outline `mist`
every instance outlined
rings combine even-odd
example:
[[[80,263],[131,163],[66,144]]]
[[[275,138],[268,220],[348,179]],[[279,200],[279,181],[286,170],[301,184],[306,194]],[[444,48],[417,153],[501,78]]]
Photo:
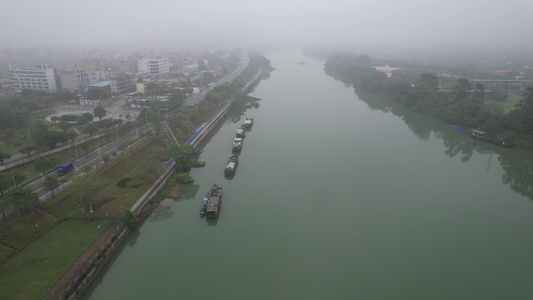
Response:
[[[407,1],[385,0],[320,0],[275,0],[271,1],[217,0],[182,1],[162,0],[102,0],[84,1],[56,0],[44,1],[22,0],[6,0],[0,13],[0,49],[58,47],[151,47],[156,48],[206,46],[247,46],[251,47],[267,45],[302,47],[310,45],[357,45],[361,44],[411,48],[474,47],[501,49],[527,49],[533,46],[530,13],[533,9],[533,1],[527,0],[498,1],[494,0],[455,0],[441,1],[413,0]]]

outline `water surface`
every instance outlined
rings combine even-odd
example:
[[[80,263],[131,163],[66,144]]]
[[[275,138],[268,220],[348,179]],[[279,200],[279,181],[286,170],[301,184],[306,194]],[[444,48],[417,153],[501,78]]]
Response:
[[[352,88],[323,73],[323,61],[302,56],[298,51],[267,54],[275,69],[267,80],[261,82],[252,95],[261,98],[261,107],[246,111],[246,117],[253,117],[256,123],[245,139],[236,174],[233,178],[224,178],[223,169],[231,153],[231,142],[240,123],[226,122],[207,144],[201,157],[208,165],[190,172],[195,181],[180,200],[168,201],[129,238],[126,244],[86,296],[91,299],[482,299],[528,299],[533,297],[533,240],[532,171],[531,154],[516,149],[510,150],[472,140],[467,134],[438,121],[410,112],[387,100],[364,95],[359,99]],[[199,218],[201,200],[213,183],[222,184],[224,191],[224,200],[220,218],[213,223]]]

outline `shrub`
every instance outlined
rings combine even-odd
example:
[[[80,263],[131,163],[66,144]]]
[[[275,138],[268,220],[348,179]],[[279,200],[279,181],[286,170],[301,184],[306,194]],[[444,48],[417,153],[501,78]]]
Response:
[[[193,179],[188,173],[184,173],[180,175],[177,178],[180,183],[189,183],[193,181]]]

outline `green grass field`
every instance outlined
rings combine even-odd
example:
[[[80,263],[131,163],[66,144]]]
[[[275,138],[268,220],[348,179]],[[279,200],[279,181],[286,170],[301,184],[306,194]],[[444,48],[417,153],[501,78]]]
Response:
[[[508,114],[511,111],[515,109],[515,105],[523,98],[519,95],[508,93],[508,98],[505,102],[501,102],[492,100],[488,100],[485,102],[486,106],[498,107],[498,111],[500,111],[504,114]]]
[[[10,276],[0,276],[0,299],[41,299],[71,267],[92,244],[111,221],[107,220],[70,219],[61,223],[33,243],[0,266],[0,274]]]
[[[113,160],[106,166],[89,175],[101,178],[101,191],[98,198],[113,198],[114,200],[96,208],[93,214],[88,214],[81,209],[81,204],[76,199],[75,190],[67,189],[15,219],[0,227],[0,295],[0,299],[41,299],[92,244],[110,221],[122,222],[123,205],[131,206],[147,189],[151,184],[146,180],[143,166],[140,162],[148,155],[153,155],[153,149],[163,149],[164,145],[160,139],[149,139],[123,155]],[[126,187],[122,188],[117,187],[116,183],[124,178],[131,178]]]

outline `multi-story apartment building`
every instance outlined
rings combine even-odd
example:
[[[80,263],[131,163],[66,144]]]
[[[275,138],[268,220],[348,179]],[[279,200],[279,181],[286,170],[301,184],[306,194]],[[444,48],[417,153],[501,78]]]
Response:
[[[62,88],[69,91],[74,92],[81,92],[85,86],[96,83],[106,78],[104,71],[98,70],[92,70],[82,69],[71,68],[60,71],[60,76],[62,84]]]
[[[118,61],[114,62],[114,65],[116,69],[117,69],[119,73],[123,73],[127,74],[136,73],[138,72],[138,64],[134,64],[136,63],[128,60],[120,60],[122,61]]]
[[[56,92],[61,88],[60,79],[56,70],[52,66],[46,65],[40,65],[24,68],[10,68],[10,76],[13,88],[18,92],[22,91],[24,89],[49,92]]]
[[[159,75],[169,73],[170,67],[171,65],[168,58],[159,57],[157,58],[150,58],[142,59],[138,61],[139,73],[153,75]]]
[[[111,92],[117,95],[135,91],[135,78],[133,75],[123,74],[119,74],[115,76],[112,76],[110,80],[111,84]]]

